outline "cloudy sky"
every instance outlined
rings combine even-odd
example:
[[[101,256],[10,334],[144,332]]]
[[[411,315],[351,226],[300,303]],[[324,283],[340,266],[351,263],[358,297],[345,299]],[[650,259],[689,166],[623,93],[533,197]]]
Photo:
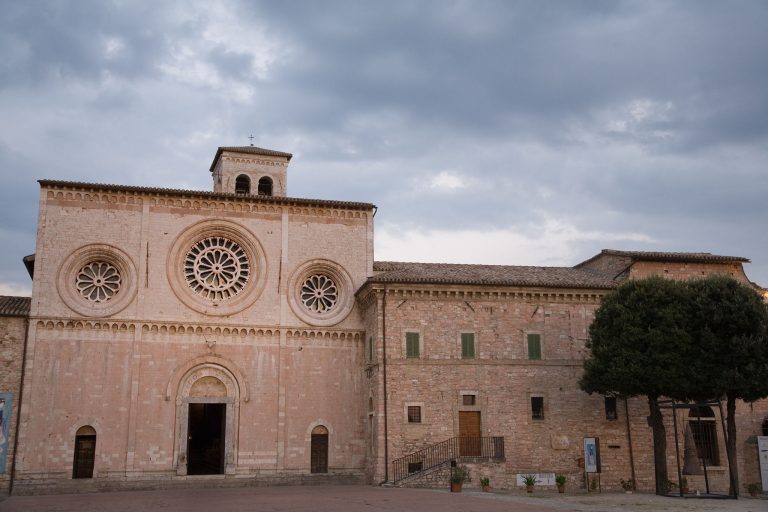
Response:
[[[295,154],[288,172],[290,196],[363,201],[376,204],[376,259],[539,265],[574,265],[605,248],[709,252],[749,257],[748,276],[767,287],[768,279],[768,1],[396,1],[32,1],[0,0],[0,240],[0,293],[28,294],[31,286],[20,258],[34,252],[39,178],[211,190],[208,168],[218,146],[254,144]]]

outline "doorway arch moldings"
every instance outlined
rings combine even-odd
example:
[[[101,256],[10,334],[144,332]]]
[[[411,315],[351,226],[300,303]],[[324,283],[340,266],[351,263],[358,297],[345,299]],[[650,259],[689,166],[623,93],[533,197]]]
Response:
[[[220,404],[225,405],[224,448],[224,474],[234,474],[237,464],[237,447],[240,405],[242,398],[241,390],[247,390],[247,385],[238,369],[229,366],[230,362],[215,356],[205,356],[192,360],[177,368],[168,386],[166,400],[170,399],[171,390],[175,388],[176,424],[176,434],[174,456],[174,463],[177,475],[187,475],[188,467],[189,414],[190,404],[197,403]]]

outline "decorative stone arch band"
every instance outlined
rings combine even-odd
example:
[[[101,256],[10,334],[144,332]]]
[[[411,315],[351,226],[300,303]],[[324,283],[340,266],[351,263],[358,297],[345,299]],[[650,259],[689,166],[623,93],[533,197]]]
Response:
[[[196,403],[225,404],[224,450],[224,473],[230,475],[236,472],[237,460],[240,394],[241,384],[237,380],[233,372],[224,366],[213,363],[203,363],[189,368],[178,383],[176,401],[176,418],[174,460],[177,475],[182,476],[187,475],[188,467],[189,414],[190,404]]]
[[[323,259],[313,259],[299,266],[291,275],[289,282],[288,302],[292,310],[298,317],[309,325],[318,326],[331,326],[339,323],[348,316],[354,305],[354,293],[352,280],[348,272],[340,265],[332,261]]]
[[[88,317],[104,317],[113,315],[123,310],[135,298],[137,290],[137,272],[131,259],[126,253],[114,246],[106,244],[90,244],[73,251],[65,260],[59,269],[56,284],[59,295],[65,304],[76,313]]]
[[[202,221],[192,226],[179,235],[173,243],[167,259],[167,276],[173,292],[184,304],[194,310],[207,315],[224,316],[240,312],[255,302],[266,284],[267,266],[264,250],[254,235],[243,226],[226,220]]]

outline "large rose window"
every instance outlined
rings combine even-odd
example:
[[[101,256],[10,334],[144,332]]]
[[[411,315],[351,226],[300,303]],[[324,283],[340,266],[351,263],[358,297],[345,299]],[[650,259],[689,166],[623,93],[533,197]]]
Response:
[[[235,242],[225,237],[209,237],[197,242],[187,253],[184,262],[184,276],[189,287],[204,298],[217,301],[232,298],[243,290],[249,279],[251,269],[247,253]]]

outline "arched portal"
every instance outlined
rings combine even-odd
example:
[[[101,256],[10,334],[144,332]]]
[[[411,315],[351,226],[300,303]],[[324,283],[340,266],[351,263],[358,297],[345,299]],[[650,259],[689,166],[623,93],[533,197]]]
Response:
[[[325,426],[319,425],[314,427],[311,433],[311,473],[328,473],[328,430]]]
[[[178,389],[176,404],[177,412],[176,468],[179,475],[231,474],[235,473],[237,446],[237,427],[239,420],[239,407],[240,387],[233,373],[223,366],[212,363],[203,363],[188,370],[181,379]]]
[[[79,428],[76,433],[75,440],[75,447],[74,454],[72,479],[92,478],[93,474],[95,458],[96,436],[96,430],[92,427],[87,425]]]

